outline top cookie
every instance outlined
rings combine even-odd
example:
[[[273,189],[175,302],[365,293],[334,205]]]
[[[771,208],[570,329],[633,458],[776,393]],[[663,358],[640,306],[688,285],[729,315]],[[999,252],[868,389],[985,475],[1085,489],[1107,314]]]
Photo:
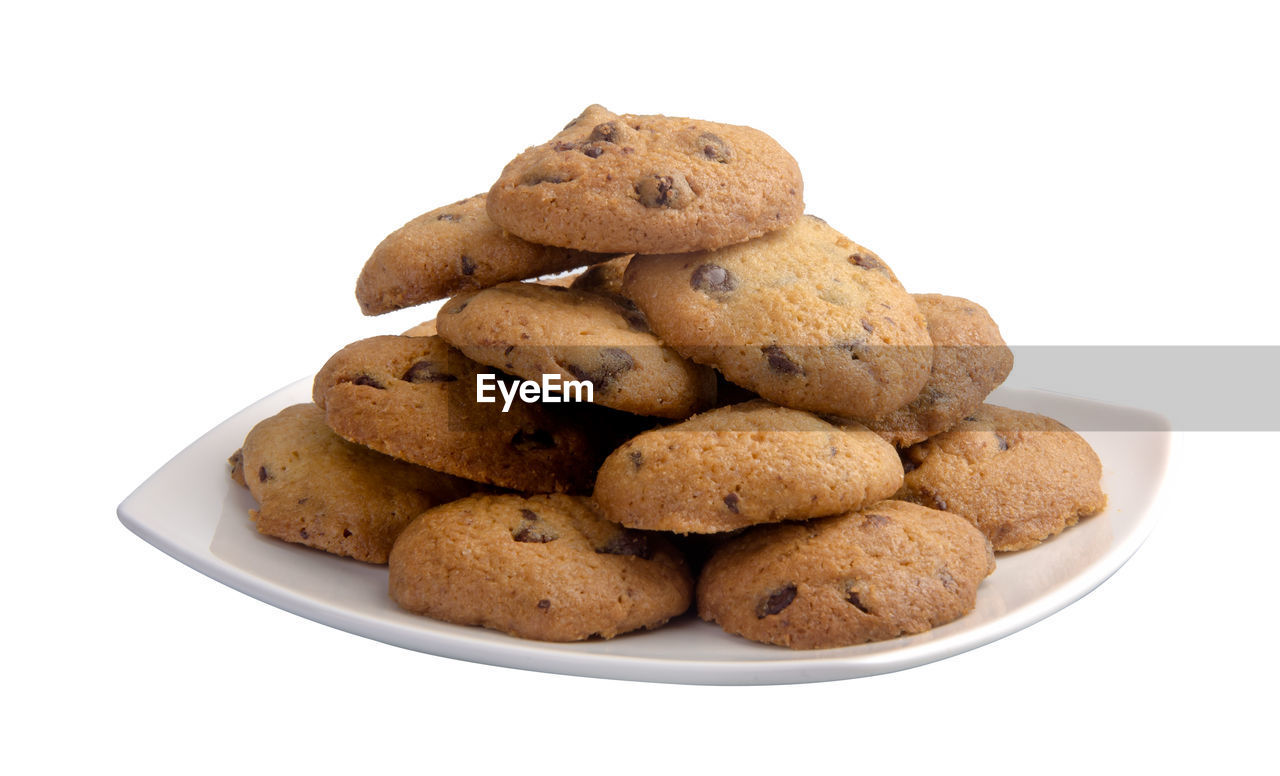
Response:
[[[481,288],[505,282],[561,272],[611,258],[562,248],[533,244],[507,233],[490,220],[486,212],[486,196],[480,194],[419,216],[388,236],[377,246],[365,265],[357,282],[356,297],[365,315],[376,315],[446,297],[461,291]]]
[[[626,267],[623,291],[644,313],[651,328],[664,342],[689,359],[716,367],[730,380],[775,403],[789,407],[862,420],[876,418],[900,408],[919,393],[929,376],[933,353],[925,319],[914,300],[875,254],[851,241],[816,217],[805,216],[792,226],[750,241],[707,253],[635,256]]]
[[[494,222],[528,241],[604,253],[674,253],[713,249],[749,239],[790,224],[803,212],[803,185],[797,162],[769,136],[752,128],[676,117],[616,114],[594,104],[547,143],[528,149],[510,162],[489,192],[488,211]]]

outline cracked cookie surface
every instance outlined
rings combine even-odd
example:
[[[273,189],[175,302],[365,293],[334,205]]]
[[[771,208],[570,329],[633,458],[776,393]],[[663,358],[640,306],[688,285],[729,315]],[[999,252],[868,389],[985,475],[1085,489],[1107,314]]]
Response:
[[[619,115],[593,104],[547,143],[526,150],[508,164],[489,192],[488,211],[493,221],[528,241],[600,253],[662,253],[712,249],[749,239],[792,223],[803,210],[803,184],[797,163],[775,140],[754,128],[659,115]]]
[[[922,632],[962,617],[974,608],[978,587],[996,566],[992,550],[982,533],[961,517],[901,501],[884,501],[857,512],[802,523],[756,527],[718,548],[703,568],[697,587],[698,615],[732,633],[756,641],[799,649],[842,647]]]
[[[393,599],[406,610],[458,624],[482,626],[525,638],[555,641],[576,641],[594,637],[608,638],[640,628],[656,628],[689,609],[693,583],[684,559],[670,541],[661,535],[629,530],[603,519],[589,499],[556,494],[543,496],[481,495],[462,499],[424,513],[402,533],[391,553],[389,590]]]

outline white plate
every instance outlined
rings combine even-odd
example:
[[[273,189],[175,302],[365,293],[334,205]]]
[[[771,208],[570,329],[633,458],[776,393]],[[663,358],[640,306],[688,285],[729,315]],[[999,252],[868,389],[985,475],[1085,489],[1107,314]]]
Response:
[[[123,502],[117,511],[123,524],[146,541],[185,564],[237,590],[285,610],[355,634],[430,654],[500,666],[604,678],[701,684],[782,684],[843,679],[886,673],[932,662],[989,643],[1034,623],[1079,599],[1113,574],[1142,545],[1155,520],[1149,509],[1165,467],[1169,445],[1168,423],[1152,413],[1039,391],[1003,390],[991,398],[994,403],[1041,412],[1081,430],[1103,460],[1108,509],[1032,550],[997,556],[997,569],[981,586],[975,611],[960,620],[919,635],[849,648],[799,651],[757,644],[727,634],[689,614],[656,631],[627,634],[607,641],[567,644],[526,641],[487,630],[438,622],[400,611],[387,595],[387,570],[258,535],[246,513],[255,504],[247,492],[229,479],[226,460],[254,424],[287,406],[310,400],[310,380],[304,380],[270,395],[211,430],[159,470]]]

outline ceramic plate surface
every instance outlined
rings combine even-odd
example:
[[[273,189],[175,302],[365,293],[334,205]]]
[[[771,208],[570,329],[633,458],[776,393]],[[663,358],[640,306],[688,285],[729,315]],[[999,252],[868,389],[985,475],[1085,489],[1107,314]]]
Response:
[[[845,679],[891,672],[931,662],[989,643],[1032,624],[1074,602],[1108,578],[1138,549],[1155,522],[1150,508],[1166,464],[1170,438],[1167,422],[1152,413],[1040,391],[1000,390],[991,402],[1050,415],[1081,431],[1101,457],[1108,509],[1032,550],[997,556],[997,570],[980,586],[976,609],[964,618],[923,634],[855,647],[798,652],[745,641],[689,614],[656,631],[627,634],[608,641],[566,644],[525,641],[493,631],[438,622],[400,611],[387,595],[387,567],[369,565],[258,535],[246,512],[256,504],[246,490],[229,480],[227,461],[253,425],[289,405],[310,401],[309,378],[268,396],[208,432],[156,472],[119,506],[119,518],[131,531],[177,560],[239,591],[290,612],[359,635],[425,653],[499,666],[603,678],[701,684],[781,684]]]

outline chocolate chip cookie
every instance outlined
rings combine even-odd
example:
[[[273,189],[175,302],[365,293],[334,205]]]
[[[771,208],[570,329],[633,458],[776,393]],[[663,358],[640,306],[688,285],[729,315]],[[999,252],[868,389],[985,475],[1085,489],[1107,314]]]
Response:
[[[385,564],[395,538],[412,519],[431,507],[471,494],[477,487],[476,483],[394,459],[341,438],[325,424],[323,410],[311,404],[291,406],[257,424],[248,434],[240,451],[234,457],[233,478],[247,487],[260,506],[248,512],[260,533],[370,563]]]
[[[907,473],[897,497],[969,518],[988,538],[998,552],[1030,548],[1106,507],[1106,497],[1101,488],[1101,464],[1095,452],[1082,437],[1058,421],[1036,414],[985,404],[951,430],[907,449],[902,456]]]
[[[867,426],[898,447],[905,447],[922,441],[948,429],[982,405],[986,397],[1006,379],[1013,366],[1013,354],[1005,344],[995,323],[983,307],[966,299],[935,294],[917,294],[913,297],[927,321],[929,334],[934,346],[932,366],[929,378],[921,392],[907,405],[885,416],[865,422]]]
[[[577,276],[573,281],[570,287],[575,289],[615,295],[622,295],[622,281],[625,270],[631,259],[632,255],[627,255],[618,258],[590,266]]]
[[[814,217],[807,215],[791,226],[748,242],[714,251],[685,254],[635,256],[624,274],[624,294],[642,310],[654,332],[666,343],[693,361],[713,365],[729,379],[780,405],[858,419],[875,419],[901,407],[917,396],[929,377],[932,349],[924,316],[881,259]]]
[[[568,380],[592,383],[594,403],[632,413],[682,419],[713,404],[716,381],[711,369],[686,360],[650,332],[642,314],[625,298],[559,287],[525,283],[510,283],[456,296],[443,307],[437,320],[440,336],[474,360],[535,382],[550,374]]]
[[[979,584],[995,567],[992,551],[984,536],[967,521],[955,515],[899,501],[885,501],[858,512],[796,524],[757,527],[732,540],[715,552],[703,569],[697,587],[698,615],[730,632],[756,641],[799,649],[842,647],[922,632],[962,617],[973,609]]]
[[[526,242],[508,233],[491,221],[486,212],[486,196],[481,194],[421,215],[388,236],[377,246],[361,272],[356,287],[357,299],[365,315],[376,315],[446,297],[463,290],[482,288],[499,283],[561,272],[612,258],[604,256]]]
[[[517,399],[505,413],[501,403],[476,403],[476,375],[493,372],[467,358],[438,337],[377,336],[348,345],[332,357],[314,379],[313,400],[325,410],[326,423],[342,437],[391,456],[465,478],[535,493],[588,490],[600,455],[590,435],[568,415]]]
[[[690,119],[649,115],[619,115],[593,104],[547,143],[526,150],[508,164],[489,192],[488,211],[492,220],[514,234],[532,242],[600,253],[670,253],[713,249],[755,237],[793,222],[803,211],[803,184],[796,161],[770,136],[751,128]]]
[[[742,404],[719,408],[679,423],[645,432],[616,449],[601,466],[593,495],[609,519],[629,527],[688,533],[719,533],[761,523],[810,518],[853,510],[890,496],[901,484],[902,467],[894,447],[853,421],[827,421],[805,412],[779,407],[760,399]]]
[[[397,604],[410,611],[452,623],[483,626],[524,638],[554,641],[577,641],[593,637],[608,638],[640,628],[656,628],[689,609],[693,584],[685,562],[670,541],[659,535],[628,530],[602,519],[589,499],[558,494],[541,496],[481,495],[462,499],[424,513],[402,533],[390,555],[390,594]]]

